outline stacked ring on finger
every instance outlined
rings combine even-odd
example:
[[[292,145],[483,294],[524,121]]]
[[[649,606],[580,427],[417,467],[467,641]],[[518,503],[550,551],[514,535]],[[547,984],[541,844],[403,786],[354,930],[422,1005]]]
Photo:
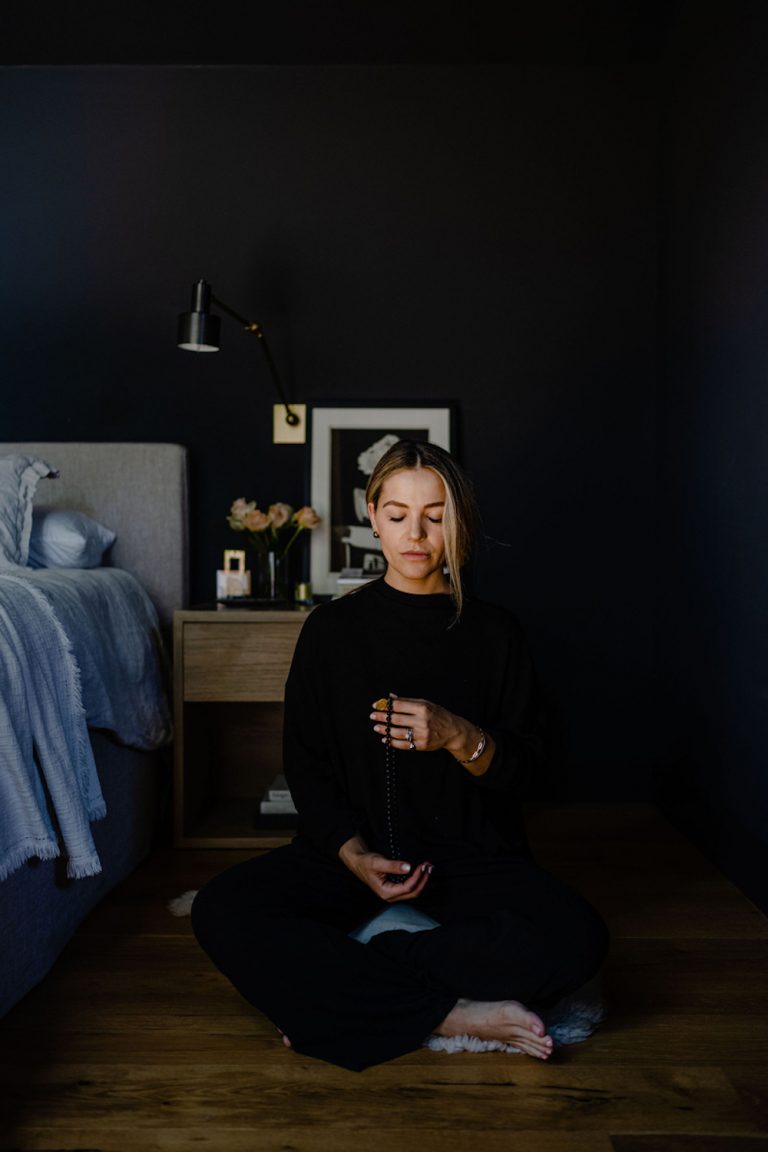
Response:
[[[414,740],[414,733],[412,728],[409,726],[406,730],[406,738],[409,744],[409,750],[415,750],[416,746]]]

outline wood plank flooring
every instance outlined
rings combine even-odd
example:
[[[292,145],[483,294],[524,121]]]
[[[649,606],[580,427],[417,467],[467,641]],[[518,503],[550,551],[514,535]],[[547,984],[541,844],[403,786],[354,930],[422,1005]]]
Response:
[[[649,805],[533,807],[528,824],[539,862],[580,889],[603,912],[613,933],[613,949],[603,978],[609,1019],[587,1043],[559,1050],[547,1064],[499,1053],[448,1055],[421,1050],[360,1074],[349,1073],[284,1049],[272,1025],[240,999],[197,948],[187,919],[173,918],[166,902],[249,853],[220,851],[158,852],[88,918],[49,977],[0,1023],[0,1098],[4,1112],[0,1150],[122,1152],[254,1152],[427,1152],[444,1148],[512,1152],[768,1152],[768,921]]]

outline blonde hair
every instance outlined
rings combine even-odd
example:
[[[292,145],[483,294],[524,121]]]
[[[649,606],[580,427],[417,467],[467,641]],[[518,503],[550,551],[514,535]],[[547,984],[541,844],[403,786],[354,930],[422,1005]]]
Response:
[[[445,556],[451,587],[451,592],[459,618],[463,603],[461,569],[470,557],[477,516],[475,500],[469,479],[450,454],[442,448],[432,443],[409,440],[399,440],[380,458],[371,475],[367,486],[366,501],[376,508],[385,482],[396,473],[408,469],[428,468],[437,474],[443,482],[446,494],[443,521]]]

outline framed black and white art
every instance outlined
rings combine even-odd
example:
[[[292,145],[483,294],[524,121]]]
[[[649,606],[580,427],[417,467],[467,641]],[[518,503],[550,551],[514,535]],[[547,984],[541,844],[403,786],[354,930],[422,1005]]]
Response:
[[[359,571],[364,579],[384,572],[385,565],[378,541],[373,538],[365,500],[367,482],[376,463],[391,445],[402,438],[433,442],[450,451],[452,447],[452,407],[446,404],[398,404],[391,405],[359,406],[334,405],[313,407],[311,417],[311,505],[321,518],[321,525],[311,533],[310,550],[312,592],[320,595],[337,594],[339,577],[343,570]]]

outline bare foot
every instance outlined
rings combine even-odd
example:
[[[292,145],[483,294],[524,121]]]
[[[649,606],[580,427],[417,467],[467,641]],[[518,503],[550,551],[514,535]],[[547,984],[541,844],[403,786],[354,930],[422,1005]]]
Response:
[[[523,1004],[513,1000],[494,1002],[482,1002],[460,999],[442,1023],[435,1030],[436,1034],[446,1036],[470,1035],[487,1040],[496,1040],[511,1044],[533,1057],[545,1060],[552,1054],[553,1046],[552,1038],[546,1035],[543,1022],[536,1014],[527,1010]]]

